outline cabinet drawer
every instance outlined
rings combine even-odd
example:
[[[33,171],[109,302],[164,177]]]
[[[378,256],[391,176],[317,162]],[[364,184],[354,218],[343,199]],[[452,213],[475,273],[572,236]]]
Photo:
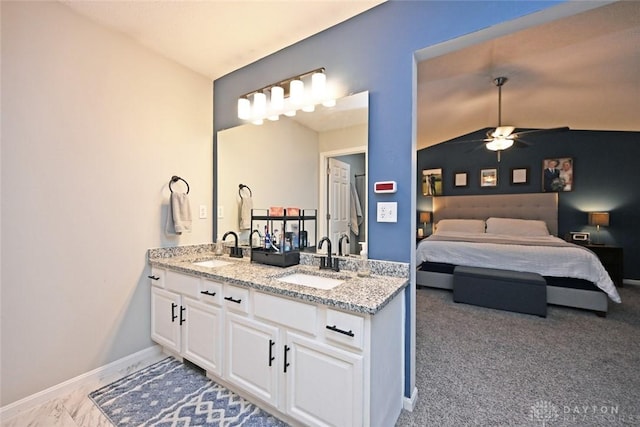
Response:
[[[327,309],[326,318],[325,335],[328,340],[345,344],[362,350],[364,343],[364,318],[360,316],[331,309]]]
[[[202,279],[200,283],[200,294],[199,299],[204,302],[217,305],[221,305],[222,300],[223,284],[218,282]]]
[[[155,267],[151,267],[151,273],[148,277],[151,285],[156,287],[163,288],[165,287],[164,282],[165,270],[161,269]]]
[[[254,298],[254,316],[261,318],[277,323],[291,329],[294,329],[315,335],[317,330],[317,310],[316,306],[287,299],[282,297],[256,292]]]
[[[200,278],[198,277],[192,276],[171,271],[166,271],[164,280],[166,289],[197,299],[200,294]]]
[[[226,308],[235,311],[241,312],[246,314],[249,310],[249,289],[241,288],[229,285],[225,285],[223,291],[223,303]]]

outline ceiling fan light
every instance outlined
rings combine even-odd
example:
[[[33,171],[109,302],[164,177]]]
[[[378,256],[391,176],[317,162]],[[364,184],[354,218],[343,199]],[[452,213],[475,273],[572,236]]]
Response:
[[[514,141],[511,139],[501,138],[497,138],[492,141],[491,141],[486,144],[486,148],[492,151],[499,151],[504,150],[509,148],[513,145]]]

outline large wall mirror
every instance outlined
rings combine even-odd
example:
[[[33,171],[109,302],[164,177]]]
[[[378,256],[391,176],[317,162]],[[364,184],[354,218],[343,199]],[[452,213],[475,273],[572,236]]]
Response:
[[[295,117],[282,117],[276,121],[267,121],[262,125],[246,124],[218,132],[215,183],[217,195],[216,216],[218,237],[228,231],[237,232],[241,244],[249,244],[249,230],[240,230],[240,216],[242,197],[251,197],[253,209],[267,209],[272,206],[295,207],[317,211],[317,237],[309,233],[309,246],[314,246],[321,237],[327,236],[331,238],[333,252],[337,252],[338,242],[342,235],[348,235],[350,243],[343,242],[343,253],[358,254],[360,250],[359,242],[367,241],[367,209],[368,91],[338,99],[335,107],[317,106],[314,112],[298,112]],[[263,231],[264,224],[257,223],[253,228]],[[240,192],[239,184],[249,187]]]

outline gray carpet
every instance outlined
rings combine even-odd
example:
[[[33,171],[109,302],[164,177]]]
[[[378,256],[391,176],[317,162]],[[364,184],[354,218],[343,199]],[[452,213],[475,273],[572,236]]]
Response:
[[[546,318],[453,303],[451,291],[423,288],[417,290],[417,348],[416,379],[419,400],[413,412],[403,411],[396,426],[597,426],[640,425],[640,286],[627,286],[619,289],[623,304],[610,303],[608,318],[600,318],[588,311],[550,306]]]

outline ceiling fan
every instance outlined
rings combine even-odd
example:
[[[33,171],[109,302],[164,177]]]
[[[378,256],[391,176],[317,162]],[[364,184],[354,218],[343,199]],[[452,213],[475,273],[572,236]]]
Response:
[[[493,130],[487,131],[487,138],[479,140],[467,140],[459,142],[476,142],[480,141],[484,143],[470,151],[473,151],[483,147],[489,150],[497,152],[498,162],[500,161],[500,153],[516,144],[522,146],[528,146],[532,144],[522,139],[523,136],[528,137],[534,135],[559,132],[570,131],[569,127],[562,127],[543,129],[539,129],[514,132],[515,126],[502,126],[501,115],[501,100],[502,86],[508,81],[507,77],[498,77],[493,79],[493,83],[498,87],[498,126]]]

